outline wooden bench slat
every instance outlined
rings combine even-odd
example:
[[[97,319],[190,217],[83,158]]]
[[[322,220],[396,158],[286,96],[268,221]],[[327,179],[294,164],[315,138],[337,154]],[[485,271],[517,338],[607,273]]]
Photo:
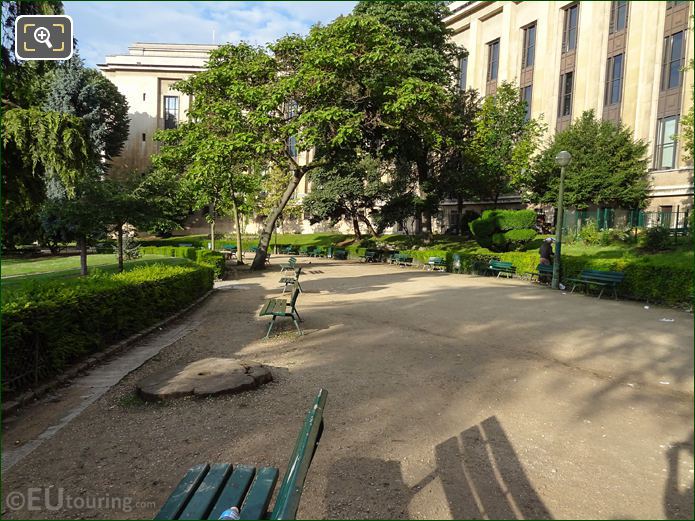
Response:
[[[189,500],[193,495],[210,468],[208,464],[200,464],[189,469],[184,477],[179,483],[167,500],[154,519],[164,519],[166,520],[177,519]]]
[[[268,508],[279,474],[278,469],[270,467],[262,467],[257,470],[256,476],[247,494],[243,504],[240,510],[240,519],[262,519],[266,517]]]
[[[241,504],[249,488],[255,474],[255,468],[250,466],[242,465],[237,465],[234,469],[219,497],[209,514],[208,519],[217,520],[225,510],[233,506],[239,507]]]
[[[232,470],[231,464],[222,464],[218,463],[212,465],[203,480],[198,487],[195,493],[177,519],[195,520],[207,519],[207,516],[224,486]]]

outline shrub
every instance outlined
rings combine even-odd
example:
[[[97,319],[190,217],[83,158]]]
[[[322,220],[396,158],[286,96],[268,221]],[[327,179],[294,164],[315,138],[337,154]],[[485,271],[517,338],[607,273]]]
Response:
[[[223,276],[225,269],[225,263],[224,256],[222,253],[205,250],[195,250],[196,257],[195,262],[201,265],[212,269],[216,278],[220,278]]]
[[[596,221],[591,219],[587,219],[586,224],[580,229],[579,236],[584,243],[588,245],[598,245],[601,241],[601,233],[597,225]]]
[[[669,229],[662,227],[648,228],[645,233],[641,236],[640,247],[645,250],[652,252],[665,250],[670,248],[673,246]]]
[[[151,254],[182,258],[186,258],[200,264],[213,269],[216,278],[220,278],[223,276],[225,267],[224,257],[222,253],[190,247],[151,246],[140,247],[142,254]]]
[[[21,391],[61,371],[65,366],[145,328],[181,309],[212,288],[213,270],[192,264],[182,265],[170,265],[152,264],[114,275],[100,273],[67,283],[63,281],[46,282],[27,287],[26,291],[14,293],[11,300],[2,304],[2,370],[3,390]]]
[[[502,252],[511,249],[521,249],[537,235],[534,229],[537,214],[532,210],[485,210],[481,217],[471,222],[469,226],[478,244],[483,247]]]

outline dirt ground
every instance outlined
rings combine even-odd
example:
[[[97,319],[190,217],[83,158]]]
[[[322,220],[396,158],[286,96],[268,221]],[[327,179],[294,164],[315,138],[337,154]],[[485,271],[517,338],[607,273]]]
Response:
[[[203,462],[227,462],[276,466],[283,474],[302,420],[320,386],[328,390],[324,435],[309,473],[298,518],[483,519],[517,518],[693,519],[693,317],[689,313],[637,303],[566,294],[522,281],[425,272],[382,265],[308,259],[298,305],[306,335],[298,338],[290,321],[281,322],[278,337],[262,341],[268,321],[257,316],[264,298],[279,295],[277,259],[271,270],[261,274],[241,273],[238,280],[225,281],[201,307],[183,319],[194,325],[187,334],[124,379],[52,437],[3,475],[3,518],[151,518],[190,465]],[[133,394],[134,384],[145,375],[177,363],[208,357],[231,357],[262,362],[272,367],[276,381],[253,392],[201,400],[181,399],[161,405],[141,403]],[[22,446],[67,411],[74,400],[68,387],[55,396],[29,408],[4,426],[3,446]],[[25,494],[31,488],[75,498],[127,498],[125,505],[98,508],[78,502],[58,509],[43,501],[16,511],[10,505],[10,494]]]

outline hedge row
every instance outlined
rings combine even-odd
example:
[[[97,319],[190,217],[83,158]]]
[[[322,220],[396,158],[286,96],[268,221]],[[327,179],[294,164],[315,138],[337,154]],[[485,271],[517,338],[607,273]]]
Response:
[[[193,247],[150,246],[145,246],[140,248],[141,254],[151,254],[175,257],[186,258],[204,266],[208,267],[212,269],[216,278],[221,278],[224,273],[225,265],[224,257],[222,253],[209,251],[204,249],[197,249]]]
[[[33,286],[2,305],[2,371],[3,391],[19,392],[31,387],[60,372],[69,364],[133,334],[182,309],[212,288],[213,274],[211,269],[193,264],[179,265],[152,264],[114,275],[101,273],[68,283],[57,281]]]
[[[578,276],[583,269],[625,272],[625,279],[618,289],[619,297],[674,305],[693,303],[693,266],[674,266],[655,263],[648,258],[632,258],[600,259],[590,256],[579,256],[563,255],[561,279],[564,280]],[[474,251],[451,252],[440,250],[404,250],[400,252],[410,254],[418,264],[425,264],[430,257],[440,257],[446,259],[448,271],[451,271],[453,254],[457,253],[461,258],[461,272],[474,274],[476,265],[486,265],[493,259],[512,263],[516,268],[517,273],[534,272],[539,262],[539,255],[535,252],[510,252],[496,253],[481,248]]]

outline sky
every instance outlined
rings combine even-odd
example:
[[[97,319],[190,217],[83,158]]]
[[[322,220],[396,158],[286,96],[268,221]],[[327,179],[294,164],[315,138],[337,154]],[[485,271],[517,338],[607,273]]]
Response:
[[[135,42],[162,43],[219,43],[246,41],[255,44],[265,44],[289,33],[306,34],[311,26],[318,22],[328,23],[340,15],[350,13],[357,2],[349,1],[317,2],[306,1],[230,2],[206,1],[162,1],[112,2],[64,1],[64,11],[73,18],[74,35],[78,41],[78,51],[88,66],[94,67],[97,63],[103,63],[106,55],[126,54],[129,45]]]

